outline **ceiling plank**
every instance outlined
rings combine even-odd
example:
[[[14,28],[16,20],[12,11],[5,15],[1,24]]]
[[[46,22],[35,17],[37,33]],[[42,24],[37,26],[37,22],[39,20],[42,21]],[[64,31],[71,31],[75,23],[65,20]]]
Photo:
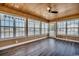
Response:
[[[58,14],[55,14],[49,13],[47,9],[48,5],[47,3],[7,3],[3,4],[3,5],[10,9],[15,10],[24,14],[30,15],[27,17],[31,17],[43,20],[44,21],[49,21],[47,22],[51,21],[49,22],[53,21],[57,21],[62,19],[73,18],[74,18],[74,16],[79,14],[79,3],[51,3],[51,7],[52,9],[50,10],[54,10],[54,5],[56,5],[56,7],[55,7],[58,12]]]
[[[48,21],[50,22],[54,22],[66,20],[71,20],[77,18],[79,18],[79,14],[72,14],[74,15],[70,15],[59,18],[55,18],[54,20]]]
[[[35,16],[22,12],[8,7],[1,5],[0,6],[0,12],[5,13],[11,14],[24,17],[27,18],[32,18],[36,20],[45,21],[43,22],[48,22],[48,20]]]

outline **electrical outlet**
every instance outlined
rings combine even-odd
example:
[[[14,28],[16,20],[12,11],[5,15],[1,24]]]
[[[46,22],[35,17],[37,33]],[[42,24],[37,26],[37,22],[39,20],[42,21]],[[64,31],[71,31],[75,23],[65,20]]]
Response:
[[[18,41],[15,42],[18,43]]]

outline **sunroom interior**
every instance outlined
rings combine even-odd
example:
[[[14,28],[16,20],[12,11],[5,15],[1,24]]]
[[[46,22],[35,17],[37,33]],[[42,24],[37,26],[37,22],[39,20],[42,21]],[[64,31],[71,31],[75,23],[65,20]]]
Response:
[[[79,4],[77,3],[0,3],[0,55],[4,55],[13,56],[17,55],[17,56],[21,55],[22,56],[28,56],[26,55],[33,56],[45,56],[62,55],[79,55],[78,51],[79,51],[79,20]]]

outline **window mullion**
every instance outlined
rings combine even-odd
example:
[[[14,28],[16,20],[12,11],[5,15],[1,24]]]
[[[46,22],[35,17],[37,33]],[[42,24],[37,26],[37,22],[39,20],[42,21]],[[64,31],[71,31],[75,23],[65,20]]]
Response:
[[[15,20],[17,20],[13,18],[13,37],[16,37],[16,27]]]
[[[8,30],[9,34],[8,32],[8,37],[10,37],[10,17],[8,16],[7,15],[9,24],[8,28],[9,28]]]
[[[5,23],[5,18],[7,17],[2,18],[4,19],[4,27],[3,25],[4,29],[4,39],[5,37],[5,26],[6,28]]]
[[[44,36],[45,34],[45,22],[44,24]]]
[[[47,35],[49,38],[50,30],[50,24],[48,22],[48,31]]]
[[[40,36],[42,33],[42,22],[40,20]]]
[[[66,37],[67,35],[67,30],[68,32],[67,25],[67,19],[66,21],[66,29],[65,27],[66,31]]]
[[[26,30],[25,30],[27,38],[28,36],[28,17],[26,20],[26,25],[25,26]]]
[[[55,27],[55,35],[57,38],[57,22],[56,20]]]
[[[34,23],[34,37],[35,35],[35,28],[36,30],[35,25],[35,20]]]
[[[79,19],[78,21],[78,37],[79,35]]]
[[[0,39],[1,37],[1,14],[0,16]]]

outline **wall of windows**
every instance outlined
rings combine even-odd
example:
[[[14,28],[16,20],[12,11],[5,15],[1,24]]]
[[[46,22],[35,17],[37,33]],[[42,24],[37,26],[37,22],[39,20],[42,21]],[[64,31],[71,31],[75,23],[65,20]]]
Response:
[[[47,25],[49,24],[44,22],[42,22],[34,19],[30,19],[30,17],[27,22],[25,18],[24,18],[11,15],[5,14],[0,13],[0,37],[1,39],[4,38],[16,37],[27,36],[27,35],[30,36],[43,35],[47,35],[48,33],[48,27],[51,28],[50,29],[49,33],[51,33],[48,35],[52,36],[56,36],[56,32],[58,36],[59,35],[63,35],[74,36],[79,36],[79,19],[74,19],[68,20],[57,22],[57,24],[56,26],[56,22],[50,23],[50,27]],[[27,23],[28,25],[29,26],[26,25]],[[28,28],[28,30],[25,29]],[[56,29],[57,27],[57,31]]]
[[[57,22],[57,35],[62,35],[75,36],[79,36],[79,19],[73,19],[65,21]]]
[[[8,38],[12,37],[25,36],[25,22],[24,18],[18,17],[17,17],[10,15],[0,13],[0,38]]]
[[[58,35],[62,36],[60,35],[71,36],[75,36],[76,37],[77,36],[78,38],[79,34],[79,19],[71,19],[69,20],[60,21],[56,22],[55,24],[55,22],[50,23],[50,27],[49,36],[53,36],[57,35],[58,37]],[[58,24],[56,26],[56,23]],[[57,29],[57,30],[56,31],[56,29]]]
[[[32,36],[32,35],[36,36],[37,35],[42,35],[40,34],[45,35],[46,34],[47,36],[48,32],[48,24],[44,22],[39,21],[32,19],[29,18],[28,21],[28,36]]]
[[[43,22],[33,19],[28,18],[27,22],[26,19],[22,17],[19,17],[11,15],[0,13],[0,39],[4,38],[2,39],[7,38],[14,38],[15,37],[28,36],[26,35],[31,36],[42,35],[40,34],[44,35],[47,35],[48,33],[48,23]]]

